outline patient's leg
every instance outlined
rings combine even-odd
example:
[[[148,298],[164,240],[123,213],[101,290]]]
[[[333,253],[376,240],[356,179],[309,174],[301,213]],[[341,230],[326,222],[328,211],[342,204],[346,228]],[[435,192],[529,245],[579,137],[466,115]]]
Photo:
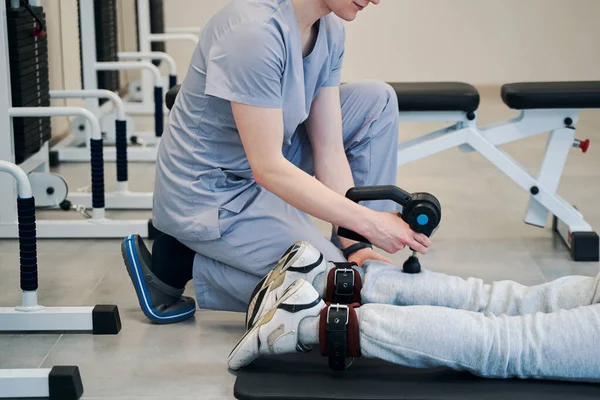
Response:
[[[529,287],[510,281],[501,281],[486,285],[481,279],[473,278],[466,279],[425,270],[418,274],[406,274],[400,269],[381,262],[370,261],[365,263],[363,275],[363,287],[361,294],[363,304],[374,303],[406,306],[411,305],[431,305],[494,314],[522,315],[538,312],[550,313],[562,309],[571,309],[600,302],[600,274],[595,277],[569,276],[545,284]]]
[[[415,368],[446,367],[458,370],[466,370],[476,375],[492,378],[525,378],[600,382],[600,304],[559,311],[550,314],[538,313],[522,316],[498,316],[442,307],[422,306],[401,307],[381,304],[368,304],[357,309],[361,352],[364,357],[381,359],[394,363]],[[300,326],[300,340],[306,344],[318,344],[319,321],[317,317],[305,319]]]

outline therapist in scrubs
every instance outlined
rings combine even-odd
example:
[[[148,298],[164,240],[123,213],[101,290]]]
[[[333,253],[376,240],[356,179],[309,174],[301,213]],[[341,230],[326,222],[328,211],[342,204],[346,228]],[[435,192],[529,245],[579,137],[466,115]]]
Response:
[[[302,241],[312,243],[328,261],[362,263],[366,260],[390,261],[366,245],[339,237],[334,233],[339,225],[365,236],[373,245],[393,254],[406,246],[425,254],[431,239],[413,231],[397,214],[393,203],[386,201],[355,203],[345,197],[346,191],[353,186],[396,185],[397,151],[399,116],[397,99],[392,88],[383,82],[371,80],[339,85],[345,50],[345,21],[353,21],[367,6],[380,4],[380,0],[232,0],[211,18],[204,28],[172,110],[158,150],[153,207],[153,225],[163,233],[153,244],[152,256],[139,236],[131,235],[122,244],[124,259],[144,314],[156,323],[173,323],[189,318],[197,308],[194,300],[183,295],[185,285],[192,279],[199,308],[245,312],[257,283],[277,264],[293,242]],[[332,223],[332,238],[325,237],[313,223],[311,216]]]

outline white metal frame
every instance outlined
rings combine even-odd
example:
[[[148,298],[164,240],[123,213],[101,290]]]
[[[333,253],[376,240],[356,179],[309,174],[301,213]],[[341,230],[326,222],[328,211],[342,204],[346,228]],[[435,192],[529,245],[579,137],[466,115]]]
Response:
[[[32,369],[0,369],[0,398],[36,398],[40,397],[49,398],[49,377],[51,370],[49,367]]]
[[[189,41],[195,46],[199,40],[199,34],[200,28],[191,27],[170,29],[165,29],[165,33],[151,33],[150,22],[150,8],[148,0],[137,0],[138,29],[139,49],[141,53],[146,53],[151,51],[151,44],[154,42],[179,41]],[[152,97],[149,89],[151,84],[150,77],[147,73],[142,73],[140,80],[141,91],[143,94],[139,103],[127,103],[127,110],[139,114],[147,114],[153,112],[152,105]]]
[[[97,71],[108,71],[139,70],[147,72],[149,87],[163,87],[163,78],[158,67],[147,61],[132,61],[98,62],[96,56],[94,2],[89,0],[82,0],[80,4],[80,20],[83,85],[83,90],[98,90]],[[72,162],[86,162],[90,160],[88,143],[85,139],[90,136],[88,131],[79,131],[74,128],[69,135],[53,148],[57,153],[59,161]],[[128,153],[128,161],[137,161],[152,162],[156,160],[156,148],[161,140],[155,136],[155,132],[134,132],[134,123],[128,119],[129,135],[140,137],[148,146],[129,148]],[[106,144],[114,144],[114,124],[116,116],[106,105],[99,106],[98,99],[90,98],[85,101],[85,107],[94,113],[100,120],[102,126],[106,128],[107,136]],[[104,155],[105,161],[116,161],[116,151],[114,147],[106,147]],[[170,64],[169,56],[162,53],[152,53],[155,58],[164,59]],[[140,59],[150,58],[148,52],[142,52],[135,58]],[[124,58],[131,58],[134,53],[125,53]],[[73,122],[72,127],[80,125]]]
[[[128,181],[118,182],[118,188],[116,192],[105,192],[105,209],[144,209],[148,210],[152,209],[152,201],[153,193],[138,193],[129,191]],[[121,98],[116,94],[108,90],[88,90],[62,91],[50,90],[50,98],[106,98],[111,100],[114,104],[117,120],[125,121],[126,117],[124,104]],[[88,208],[92,208],[92,197],[91,193],[77,193],[69,192],[68,199],[73,203]],[[85,142],[89,142],[90,136]]]
[[[575,128],[565,126],[565,119],[571,119],[573,126],[578,120],[579,110],[553,109],[549,110],[526,110],[514,119],[478,128],[475,120],[470,121],[466,118],[447,128],[398,144],[398,166],[402,165],[457,147],[466,152],[477,151],[524,190],[532,195],[524,217],[525,223],[544,228],[548,222],[548,214],[551,213],[567,225],[570,232],[591,232],[592,228],[584,219],[582,214],[558,195],[556,191],[568,154],[574,143]],[[540,134],[550,132],[543,162],[538,176],[534,177],[511,156],[499,148],[500,145]],[[440,121],[440,113],[436,112],[424,113],[401,113],[401,120],[420,121]],[[446,115],[444,120],[452,120],[451,115]]]
[[[105,208],[93,208],[92,217],[85,220],[41,220],[37,222],[37,237],[42,238],[121,238],[133,233],[137,233],[147,238],[149,233],[147,220],[117,220],[105,219]],[[15,108],[9,108],[6,114],[10,117],[78,116],[87,119],[90,125],[93,139],[101,139],[100,125],[96,117],[87,109],[75,107],[32,107],[26,108],[19,107]],[[0,214],[0,238],[18,238],[16,208],[13,207],[14,213]],[[7,183],[7,187],[13,187]]]

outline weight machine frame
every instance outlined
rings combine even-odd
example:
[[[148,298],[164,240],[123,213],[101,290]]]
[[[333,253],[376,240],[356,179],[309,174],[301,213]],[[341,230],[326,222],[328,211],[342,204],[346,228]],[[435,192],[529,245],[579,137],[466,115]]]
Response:
[[[84,108],[76,107],[12,107],[7,27],[4,22],[0,27],[0,60],[5,60],[0,65],[0,97],[0,159],[15,164],[12,117],[76,116],[86,121],[90,133],[90,138],[102,143],[102,139],[100,127],[98,120],[92,112]],[[113,220],[105,218],[105,208],[103,182],[104,178],[103,163],[95,163],[102,166],[102,192],[97,192],[92,196],[103,199],[93,209],[91,218],[83,220],[41,220],[37,222],[37,233],[39,238],[122,238],[133,233],[137,233],[144,237],[151,237],[155,232],[150,222],[146,220]],[[14,203],[1,201],[0,206],[0,238],[18,238],[18,226],[17,209]],[[27,174],[34,172],[49,172],[49,152],[48,143],[45,143],[39,152],[31,156],[18,166]],[[4,173],[0,177],[0,186],[7,197],[18,198],[14,183]],[[6,19],[6,2],[0,2],[0,17]],[[101,159],[103,147],[99,146],[99,155]],[[40,4],[40,0],[34,5]]]
[[[163,78],[158,67],[148,61],[130,61],[98,62],[96,54],[96,29],[94,4],[93,0],[81,0],[79,9],[81,54],[83,90],[98,90],[97,71],[106,71],[140,70],[148,73],[149,85],[154,85],[154,116],[155,132],[135,132],[133,120],[127,118],[127,131],[131,133],[131,140],[148,144],[141,147],[133,147],[128,150],[128,161],[152,162],[156,160],[157,150],[164,127],[164,103]],[[72,124],[71,133],[52,148],[58,162],[86,162],[90,161],[88,144],[85,138],[89,137],[90,133],[85,126],[75,120]],[[103,128],[106,133],[106,144],[115,144],[116,133],[114,129],[116,117],[108,102],[100,106],[98,99],[89,99],[85,100],[85,107],[98,117]],[[173,58],[164,53],[154,53],[148,52],[130,53],[117,53],[120,59],[132,60],[163,59],[170,65],[174,66]],[[116,149],[112,147],[106,147],[104,156],[106,161],[117,161]],[[170,73],[177,73],[172,68]]]
[[[139,51],[144,54],[151,52],[151,45],[155,42],[180,41],[186,41],[191,42],[196,46],[199,40],[199,36],[201,28],[191,27],[165,29],[165,33],[151,33],[150,18],[150,7],[149,0],[137,0],[138,35],[139,43]],[[129,92],[132,99],[139,88],[142,95],[134,98],[139,98],[140,102],[127,102],[126,107],[127,111],[135,115],[152,114],[152,100],[150,88],[151,83],[151,77],[145,70],[141,75],[139,80],[134,82],[130,85]],[[176,80],[171,79],[165,92],[177,84]],[[169,64],[170,69],[173,70],[175,66],[174,60],[173,65]]]

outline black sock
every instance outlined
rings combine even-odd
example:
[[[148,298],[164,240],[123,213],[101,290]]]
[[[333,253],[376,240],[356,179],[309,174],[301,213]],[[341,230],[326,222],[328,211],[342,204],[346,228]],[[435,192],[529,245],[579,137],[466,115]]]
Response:
[[[174,238],[166,234],[162,234],[154,241],[152,249],[152,271],[156,277],[164,283],[178,289],[184,288],[193,276],[193,264],[195,252],[182,244]]]

